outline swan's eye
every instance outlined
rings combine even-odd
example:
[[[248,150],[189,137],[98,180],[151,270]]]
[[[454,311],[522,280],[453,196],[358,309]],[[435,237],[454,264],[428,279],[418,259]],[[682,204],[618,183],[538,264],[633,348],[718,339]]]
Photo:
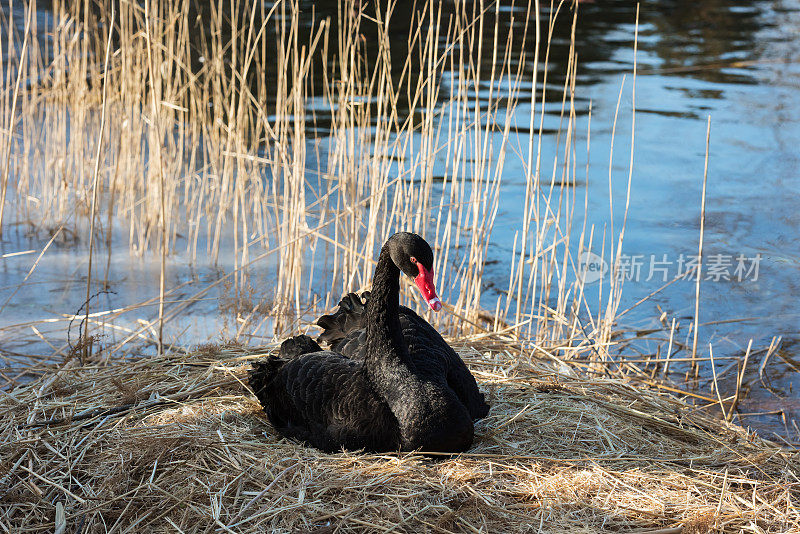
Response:
[[[413,256],[412,256],[408,259],[410,259],[411,263],[416,264],[418,263],[416,258]]]

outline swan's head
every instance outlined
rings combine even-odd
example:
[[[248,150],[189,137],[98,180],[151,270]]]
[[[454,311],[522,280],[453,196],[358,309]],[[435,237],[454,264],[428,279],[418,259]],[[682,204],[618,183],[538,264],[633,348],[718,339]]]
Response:
[[[423,238],[416,234],[403,232],[392,235],[387,244],[390,246],[391,257],[393,261],[402,272],[413,278],[422,295],[432,310],[439,311],[442,307],[441,301],[437,295],[433,278],[433,253],[431,247]]]

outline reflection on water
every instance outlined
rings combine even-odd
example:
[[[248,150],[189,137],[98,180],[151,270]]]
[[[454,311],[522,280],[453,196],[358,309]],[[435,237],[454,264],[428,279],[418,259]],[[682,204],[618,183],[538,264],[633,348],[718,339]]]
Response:
[[[762,256],[758,281],[703,281],[700,300],[701,346],[712,343],[719,357],[740,356],[752,337],[755,348],[767,347],[772,336],[783,336],[781,355],[771,355],[776,368],[787,358],[800,361],[797,350],[800,321],[800,212],[795,194],[800,184],[800,49],[800,0],[724,2],[720,0],[664,0],[641,4],[638,38],[634,169],[624,251],[629,255],[677,257],[696,253],[707,116],[712,118],[704,255]],[[576,168],[588,167],[587,183],[576,184],[576,205],[582,206],[588,190],[588,217],[598,236],[610,226],[609,203],[624,207],[630,145],[632,70],[636,6],[631,1],[599,1],[580,4],[575,43],[579,62],[575,102],[577,145],[585,146],[591,105],[591,153],[577,150]],[[85,257],[68,250],[46,256],[34,277],[3,310],[2,324],[12,324],[80,305],[85,286]],[[485,268],[499,288],[504,287],[525,188],[525,171],[520,159],[511,153],[506,163],[500,210],[493,235],[492,257]],[[554,25],[547,65],[543,45],[539,70],[548,69],[548,99],[542,154],[557,154],[556,138],[570,39],[572,10],[565,4]],[[687,342],[694,309],[694,282],[679,280],[627,314],[623,322],[640,329],[663,328],[662,312],[680,324],[676,339]],[[105,296],[100,309],[143,302],[154,296],[152,263],[126,258],[108,266],[118,294]],[[211,293],[183,321],[174,340],[180,343],[198,342],[220,332],[218,302]],[[766,379],[757,371],[766,351],[754,355],[743,381],[756,395],[767,389],[797,398],[796,373],[766,369]],[[397,38],[391,41],[392,58],[408,57],[407,30],[417,24],[413,1],[396,2],[391,21]],[[24,277],[34,258],[20,255],[3,261],[0,282],[4,296]],[[193,277],[211,281],[220,275],[211,265],[182,266],[177,258],[170,271],[172,288]],[[513,142],[527,147],[531,100],[522,97],[514,115]],[[328,17],[336,24],[338,2],[302,2],[306,31],[313,21]],[[626,282],[622,310],[662,285],[642,278]],[[523,10],[508,3],[494,14],[504,29],[524,27]],[[10,232],[3,251],[40,248],[44,243]],[[771,414],[744,420],[785,435],[782,418]],[[609,199],[609,150],[616,106],[622,90],[611,176],[613,199]],[[209,38],[202,33],[202,18],[208,15],[208,2],[192,3],[198,23],[195,39]],[[533,83],[533,50],[524,55],[524,83]],[[738,367],[721,364],[728,372],[719,379],[730,392]],[[780,403],[788,422],[800,415],[796,401]],[[367,51],[377,34],[366,21],[360,31]],[[492,50],[486,45],[478,60],[484,69],[492,67]],[[318,135],[326,135],[323,109],[317,117]],[[501,290],[487,291],[488,308]],[[402,61],[396,61],[393,76],[402,76]],[[443,22],[453,9],[444,3]],[[192,59],[198,69],[203,59],[197,53]],[[485,25],[486,39],[491,39],[492,24]],[[747,412],[776,411],[758,409],[750,404]],[[542,12],[545,33],[549,11]],[[363,3],[367,16],[375,5]],[[276,70],[261,74],[275,80]],[[590,285],[589,302],[597,301]],[[177,290],[175,299],[190,295]]]

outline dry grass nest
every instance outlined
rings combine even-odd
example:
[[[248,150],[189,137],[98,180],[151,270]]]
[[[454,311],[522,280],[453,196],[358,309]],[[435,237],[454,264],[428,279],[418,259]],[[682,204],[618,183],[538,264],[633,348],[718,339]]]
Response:
[[[462,532],[800,532],[798,455],[703,413],[673,397],[616,380],[583,379],[559,374],[541,364],[518,361],[506,353],[459,347],[492,405],[490,415],[477,425],[475,445],[466,455],[436,458],[415,454],[323,453],[277,436],[244,383],[249,363],[274,349],[206,348],[195,353],[119,362],[94,367],[71,361],[55,372],[1,396],[2,444],[0,450],[0,529],[9,532],[99,533],[104,532]]]

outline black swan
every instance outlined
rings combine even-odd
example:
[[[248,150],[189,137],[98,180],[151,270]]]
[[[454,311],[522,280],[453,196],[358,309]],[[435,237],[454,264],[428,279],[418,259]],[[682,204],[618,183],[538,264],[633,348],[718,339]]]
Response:
[[[364,310],[365,346],[359,360],[331,351],[322,351],[317,343],[304,335],[284,341],[279,355],[254,364],[250,374],[250,384],[272,424],[282,435],[304,441],[324,451],[364,449],[372,451],[417,450],[436,452],[460,452],[469,448],[473,440],[473,417],[457,391],[450,387],[445,374],[434,374],[422,371],[410,354],[401,325],[399,298],[399,277],[401,271],[414,279],[432,309],[437,310],[442,306],[435,292],[432,272],[433,254],[429,245],[418,235],[402,232],[390,237],[382,248],[374,276],[372,291]]]

